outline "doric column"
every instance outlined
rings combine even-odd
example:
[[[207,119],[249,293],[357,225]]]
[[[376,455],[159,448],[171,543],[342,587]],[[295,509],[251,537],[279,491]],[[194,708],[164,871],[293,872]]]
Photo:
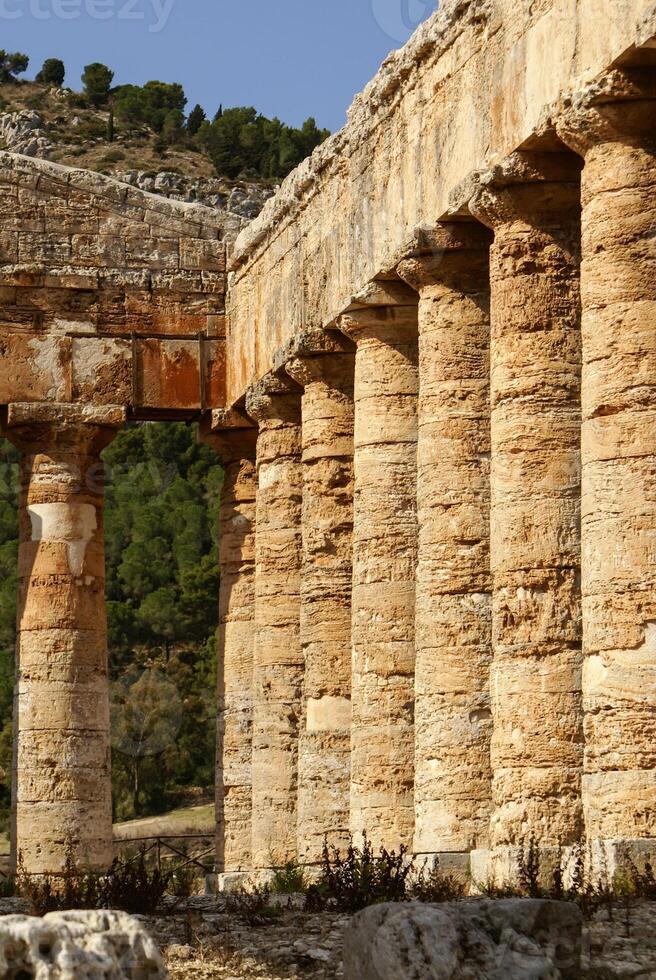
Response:
[[[419,379],[417,499],[419,534],[416,610],[415,801],[415,851],[419,853],[468,852],[488,845],[491,792],[490,751],[491,719],[489,687],[491,652],[491,592],[489,546],[490,502],[489,313],[489,262],[490,232],[475,222],[456,222],[423,235],[415,252],[399,266],[398,272],[419,294]]]
[[[517,154],[490,174],[470,205],[472,212],[495,231],[491,255],[491,563],[493,575],[493,661],[491,684],[494,729],[492,742],[493,804],[491,843],[499,856],[510,856],[509,848],[533,837],[544,847],[564,846],[580,837],[582,754],[580,566],[580,405],[579,164],[574,156],[565,152],[545,155]]]
[[[300,641],[300,588],[302,480],[300,392],[293,384],[270,374],[247,392],[246,411],[258,424],[255,584],[256,618],[253,689],[253,747],[252,770],[253,792],[252,857],[255,869],[263,869],[296,858],[297,847],[298,736],[302,702],[303,658]]]
[[[302,388],[302,449],[303,475],[301,609],[300,613],[301,645],[305,663],[302,718],[299,745],[298,850],[300,861],[314,864],[320,860],[324,837],[340,848],[348,841],[349,819],[351,711],[351,611],[353,505],[353,412],[354,352],[344,336],[322,332],[302,336],[292,346],[285,359],[286,371]]]
[[[252,716],[253,652],[255,636],[255,518],[257,486],[255,456],[257,430],[246,416],[234,411],[228,412],[213,412],[211,423],[201,434],[201,439],[212,447],[222,459],[224,474],[219,517],[219,554],[220,576],[217,664],[217,732],[215,792],[217,839],[217,871],[222,872],[246,872],[251,870],[252,762]]]
[[[583,792],[587,836],[594,841],[656,838],[656,242],[656,75],[649,71],[614,72],[568,107],[557,122],[559,134],[585,161],[582,178],[583,494],[582,516],[583,558],[585,765]]]
[[[340,329],[357,344],[355,368],[355,466],[352,617],[352,722],[351,829],[355,835],[366,830],[376,846],[398,847],[403,842],[411,847],[414,827],[414,632],[417,535],[416,508],[417,396],[418,388],[416,295],[404,284],[380,283],[362,308],[354,309],[339,320]]]
[[[27,872],[36,873],[62,870],[69,851],[81,866],[104,869],[110,866],[113,855],[103,520],[104,482],[100,453],[125,420],[123,408],[97,408],[49,404],[9,405],[2,433],[24,452],[21,463],[17,664],[15,696],[15,746],[13,854],[20,857]]]

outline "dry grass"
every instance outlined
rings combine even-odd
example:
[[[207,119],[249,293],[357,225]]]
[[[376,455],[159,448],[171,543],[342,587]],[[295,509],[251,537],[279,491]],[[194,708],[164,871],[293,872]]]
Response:
[[[145,818],[114,824],[114,836],[116,840],[126,841],[139,838],[177,836],[184,836],[196,834],[207,834],[212,837],[215,832],[215,816],[213,803],[176,810],[161,816]]]

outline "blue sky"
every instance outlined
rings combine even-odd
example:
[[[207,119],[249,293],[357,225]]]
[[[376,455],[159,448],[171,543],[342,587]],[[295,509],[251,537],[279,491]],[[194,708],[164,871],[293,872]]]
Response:
[[[178,81],[184,85],[191,106],[199,101],[212,115],[219,105],[254,105],[262,112],[296,125],[312,114],[319,124],[334,131],[344,123],[345,112],[355,93],[363,88],[389,51],[402,45],[417,24],[435,10],[438,0],[0,0],[2,48],[25,51],[32,58],[27,77],[32,77],[46,57],[61,57],[67,65],[67,85],[78,87],[82,66],[92,61],[103,61],[116,71],[115,82]]]

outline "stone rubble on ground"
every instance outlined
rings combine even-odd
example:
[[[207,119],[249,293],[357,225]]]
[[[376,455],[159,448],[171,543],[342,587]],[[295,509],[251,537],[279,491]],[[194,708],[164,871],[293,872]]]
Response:
[[[51,913],[41,918],[22,915],[10,915],[0,918],[0,977],[13,980],[117,980],[165,980],[168,974],[159,950],[139,921],[126,913],[110,911],[70,911]]]
[[[162,950],[171,980],[284,980],[297,976],[314,980],[349,980],[342,961],[346,937],[347,967],[354,936],[361,936],[361,920],[379,920],[382,907],[373,907],[356,917],[335,913],[303,914],[296,895],[274,910],[252,917],[237,911],[223,898],[196,896],[189,899],[166,899],[158,915],[129,917],[118,913],[63,913],[36,920],[15,913],[26,910],[24,900],[0,899],[0,937],[14,920],[49,923],[64,918],[69,929],[78,916],[118,916],[140,927],[138,934],[147,936]],[[578,980],[656,980],[656,903],[632,903],[614,908],[612,916],[604,908],[582,924],[581,970],[570,975]],[[515,907],[505,928],[504,946],[496,949],[532,954],[530,972],[511,974],[506,957],[501,959],[502,973],[490,973],[484,980],[557,980],[568,974],[544,972],[534,949],[544,942],[543,936],[565,937],[579,918],[577,908],[566,905],[561,936],[553,927],[562,920],[552,913],[531,921],[524,911],[532,904],[527,900],[490,901],[484,900],[457,904],[459,920],[466,914],[460,911],[470,905],[475,928],[464,928],[458,938],[472,937],[481,924],[492,923],[491,933],[499,935],[498,918],[508,916],[503,906]],[[436,908],[443,911],[447,906],[406,906],[395,906],[401,919],[418,907],[424,935]],[[481,942],[472,945],[467,955],[468,962],[490,943],[484,929]],[[386,949],[394,951],[394,944],[381,933],[376,955],[380,957]],[[438,969],[447,961],[445,944],[441,941],[437,958]],[[420,977],[433,980],[450,974],[432,972],[434,964]],[[412,980],[413,974],[405,971],[398,980]],[[558,903],[537,902],[538,906],[562,906]],[[364,980],[377,974],[365,973],[356,980]],[[390,934],[399,938],[398,922]],[[455,973],[459,980],[467,980],[467,973]],[[167,975],[155,972],[147,980]],[[46,974],[53,980],[60,980],[57,974]],[[100,942],[107,943],[107,934],[102,934]],[[538,934],[538,927],[545,925],[544,933]],[[36,973],[26,975],[41,980]],[[479,911],[491,906],[490,912]]]

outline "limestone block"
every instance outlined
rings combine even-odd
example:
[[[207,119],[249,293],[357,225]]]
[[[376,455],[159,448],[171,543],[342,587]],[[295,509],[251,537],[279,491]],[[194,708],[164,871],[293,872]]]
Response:
[[[373,906],[356,915],[345,932],[344,980],[423,980],[428,977],[438,980],[524,980],[528,977],[574,980],[580,977],[582,918],[578,907],[563,902],[512,899],[508,900],[476,900],[438,905],[418,904]]]
[[[20,915],[5,915],[0,922],[0,970],[5,977],[32,977],[36,980],[78,980],[83,977],[93,980],[131,980],[139,976],[151,980],[165,980],[168,974],[159,950],[142,925],[136,918],[121,912],[103,911],[71,911],[48,914],[41,919]]]

